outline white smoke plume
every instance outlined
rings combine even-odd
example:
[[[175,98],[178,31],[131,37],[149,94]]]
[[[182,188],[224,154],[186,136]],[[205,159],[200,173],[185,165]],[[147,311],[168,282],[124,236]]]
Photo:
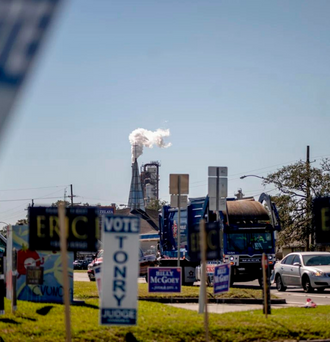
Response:
[[[169,129],[164,130],[162,129],[158,129],[155,131],[150,131],[142,128],[138,128],[131,132],[129,139],[131,146],[132,159],[132,163],[134,163],[135,159],[142,155],[144,146],[151,148],[155,145],[161,148],[167,148],[171,146],[171,143],[165,143],[163,138],[169,137],[170,133]]]

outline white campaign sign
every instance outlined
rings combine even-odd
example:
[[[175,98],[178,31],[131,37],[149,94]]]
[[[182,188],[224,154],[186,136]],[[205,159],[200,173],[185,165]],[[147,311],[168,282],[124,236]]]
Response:
[[[102,280],[100,322],[101,325],[136,325],[137,321],[137,299],[138,295],[137,282],[139,271],[139,246],[140,218],[132,216],[104,215],[102,222],[103,260],[101,276]]]

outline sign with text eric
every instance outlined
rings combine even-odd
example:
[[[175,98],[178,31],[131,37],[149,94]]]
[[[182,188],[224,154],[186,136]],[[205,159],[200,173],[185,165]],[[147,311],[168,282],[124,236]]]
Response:
[[[330,197],[323,197],[321,198],[315,198],[313,201],[313,222],[315,231],[316,243],[319,244],[330,244]]]
[[[148,292],[176,292],[181,293],[181,267],[148,267]]]
[[[140,221],[139,217],[133,216],[105,215],[102,220],[102,227],[103,259],[101,276],[102,282],[100,320],[100,325],[137,325],[137,298],[138,294],[137,287],[139,271],[139,245]]]
[[[67,241],[68,251],[96,251],[99,237],[99,213],[97,207],[70,207],[66,209],[66,215],[65,219],[66,223]],[[29,207],[29,245],[31,250],[48,250],[53,251],[60,250],[60,233],[58,213],[57,207]]]
[[[218,222],[212,222],[210,223],[206,223],[206,246],[207,244],[206,259],[209,260],[216,260],[221,258],[220,247],[220,227]],[[199,224],[196,225],[188,226],[188,253],[191,261],[197,262],[201,262],[201,240],[200,229]]]
[[[214,282],[214,294],[224,293],[229,291],[230,283],[230,264],[221,264],[223,265],[219,265],[215,266],[214,273],[213,284]]]

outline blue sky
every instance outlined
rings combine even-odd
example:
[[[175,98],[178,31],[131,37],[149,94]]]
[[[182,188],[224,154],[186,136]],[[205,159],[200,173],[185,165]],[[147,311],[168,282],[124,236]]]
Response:
[[[65,188],[72,184],[77,197],[74,201],[94,204],[127,203],[131,177],[131,164],[129,135],[136,127],[154,131],[158,128],[170,129],[171,135],[167,141],[173,144],[167,149],[145,149],[138,161],[140,165],[155,160],[160,161],[160,198],[169,201],[168,183],[169,173],[190,173],[190,196],[204,196],[207,192],[207,166],[229,166],[229,197],[240,188],[249,196],[272,190],[272,186],[263,187],[257,178],[238,179],[245,174],[266,175],[284,165],[306,158],[306,146],[310,144],[312,160],[330,156],[329,112],[330,102],[330,86],[329,1],[294,1],[146,0],[97,0],[72,0],[64,3],[32,70],[1,142],[0,161],[0,221],[14,223],[26,214],[25,208],[33,197],[36,204],[48,204],[63,198]]]

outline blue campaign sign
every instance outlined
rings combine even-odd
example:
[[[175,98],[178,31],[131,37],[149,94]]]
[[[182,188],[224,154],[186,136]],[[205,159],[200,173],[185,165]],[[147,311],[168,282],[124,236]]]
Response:
[[[181,279],[182,271],[181,267],[148,267],[148,292],[176,292],[181,293],[181,284],[182,280]]]
[[[40,0],[36,1],[28,0],[11,0],[9,1],[0,1],[0,93],[0,129],[5,119],[8,115],[20,86],[24,80],[32,61],[37,53],[44,34],[50,23],[57,5],[62,0]]]
[[[214,294],[217,294],[230,291],[229,290],[230,284],[230,264],[223,264],[215,267],[214,274]]]

